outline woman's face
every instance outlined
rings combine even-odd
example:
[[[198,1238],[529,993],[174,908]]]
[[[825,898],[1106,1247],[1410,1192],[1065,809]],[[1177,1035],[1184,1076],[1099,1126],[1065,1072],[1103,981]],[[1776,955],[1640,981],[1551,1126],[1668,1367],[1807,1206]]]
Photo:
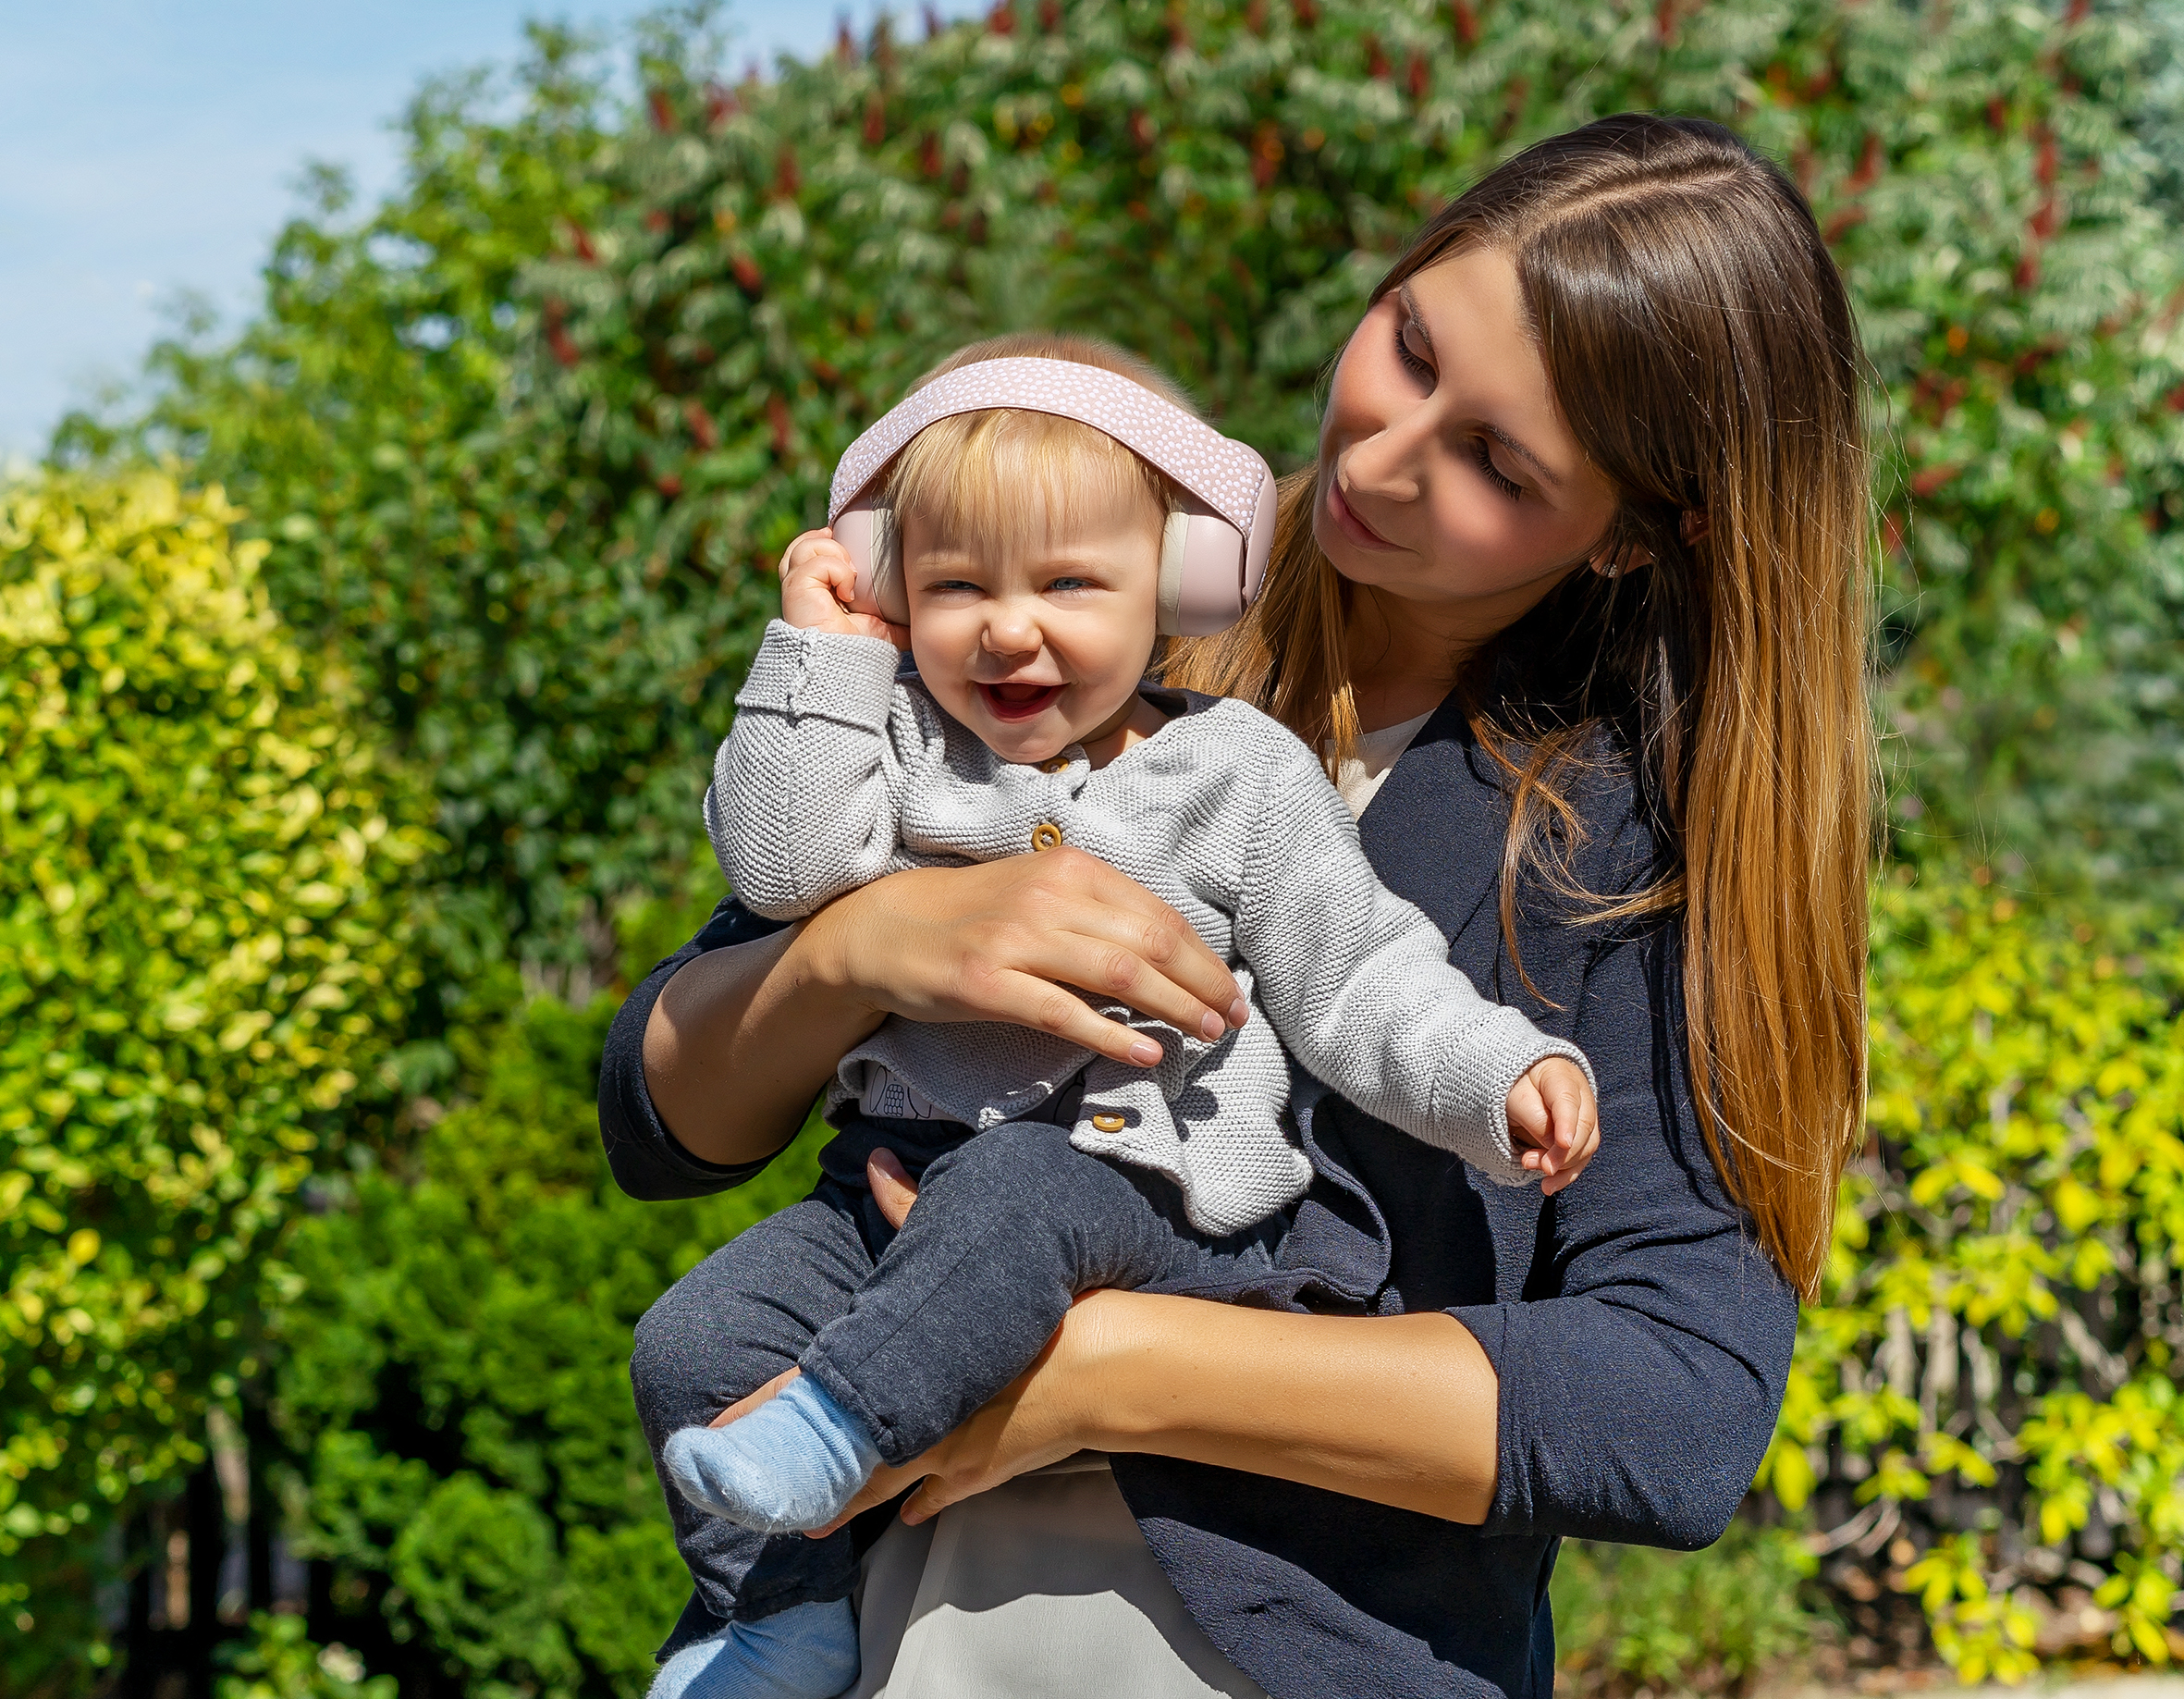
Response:
[[[1481,640],[1511,624],[1597,548],[1615,511],[1615,496],[1564,425],[1534,340],[1525,326],[1515,266],[1501,252],[1478,249],[1438,262],[1387,295],[1367,314],[1340,359],[1322,427],[1314,536],[1343,577],[1397,599],[1442,635]]]

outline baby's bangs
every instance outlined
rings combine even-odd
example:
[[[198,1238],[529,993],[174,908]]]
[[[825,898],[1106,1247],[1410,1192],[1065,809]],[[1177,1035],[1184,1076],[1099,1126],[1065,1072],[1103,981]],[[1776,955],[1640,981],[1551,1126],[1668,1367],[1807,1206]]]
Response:
[[[1156,518],[1171,506],[1166,478],[1114,439],[1083,423],[1027,410],[999,409],[942,419],[923,430],[898,457],[889,482],[890,499],[900,517],[914,513],[938,530],[941,542],[984,553],[997,547],[1005,560],[1049,546],[1055,536],[1110,520],[1115,513],[1139,508]]]

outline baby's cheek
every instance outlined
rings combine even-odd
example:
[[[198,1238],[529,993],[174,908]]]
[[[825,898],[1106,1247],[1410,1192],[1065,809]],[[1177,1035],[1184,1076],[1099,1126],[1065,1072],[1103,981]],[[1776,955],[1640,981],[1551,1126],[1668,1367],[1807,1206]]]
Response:
[[[946,711],[962,721],[969,707],[970,688],[967,684],[963,633],[951,629],[954,622],[927,612],[913,622],[911,628],[911,653],[917,665],[921,680]]]

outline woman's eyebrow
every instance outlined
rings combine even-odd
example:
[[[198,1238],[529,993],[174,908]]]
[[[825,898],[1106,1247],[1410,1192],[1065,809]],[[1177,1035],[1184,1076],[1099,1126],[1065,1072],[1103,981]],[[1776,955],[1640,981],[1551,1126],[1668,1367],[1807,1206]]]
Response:
[[[1563,481],[1537,454],[1500,426],[1490,422],[1482,422],[1481,428],[1503,447],[1533,467],[1548,484],[1559,488]],[[1432,352],[1432,339],[1430,331],[1409,284],[1405,282],[1397,288],[1398,297],[1410,321],[1425,343],[1429,352]]]

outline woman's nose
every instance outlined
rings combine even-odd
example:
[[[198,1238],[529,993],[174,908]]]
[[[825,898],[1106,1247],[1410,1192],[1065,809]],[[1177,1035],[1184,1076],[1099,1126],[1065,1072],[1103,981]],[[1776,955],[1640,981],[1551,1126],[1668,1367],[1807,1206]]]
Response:
[[[1406,503],[1417,500],[1423,489],[1418,465],[1428,431],[1418,418],[1421,408],[1384,422],[1378,431],[1354,443],[1341,460],[1344,483],[1349,491],[1389,502]]]

